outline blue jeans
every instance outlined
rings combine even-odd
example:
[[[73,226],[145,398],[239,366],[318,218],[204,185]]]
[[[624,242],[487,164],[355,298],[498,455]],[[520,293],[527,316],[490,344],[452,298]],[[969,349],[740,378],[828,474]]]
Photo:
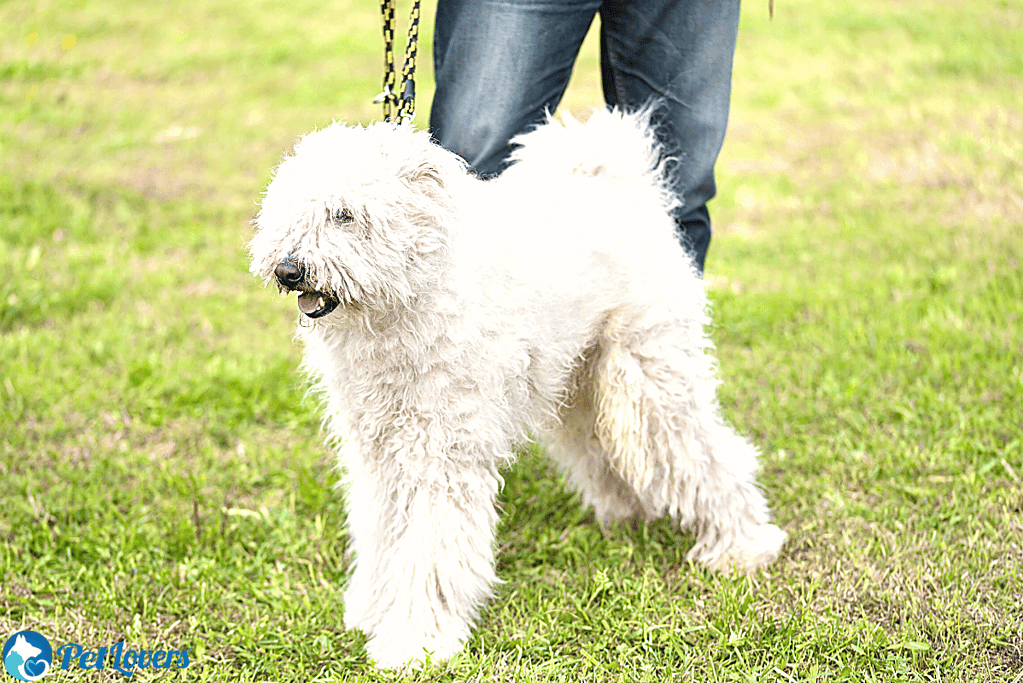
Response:
[[[512,137],[544,121],[546,111],[555,111],[565,90],[580,46],[597,12],[601,19],[600,45],[603,93],[608,104],[631,110],[653,102],[658,103],[654,119],[663,154],[672,159],[670,181],[683,203],[676,215],[680,241],[690,250],[701,272],[710,240],[710,220],[706,204],[716,192],[713,168],[725,136],[729,108],[732,66],[739,18],[740,0],[438,0],[434,52],[437,87],[430,118],[433,136],[442,145],[463,157],[480,176],[500,173],[506,165]]]

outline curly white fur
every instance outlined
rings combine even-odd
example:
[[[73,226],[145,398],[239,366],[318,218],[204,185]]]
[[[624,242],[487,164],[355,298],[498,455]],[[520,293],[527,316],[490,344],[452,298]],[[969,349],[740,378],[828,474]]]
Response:
[[[324,393],[327,425],[343,466],[354,567],[345,594],[345,625],[368,633],[367,653],[383,668],[448,657],[460,649],[494,583],[494,537],[501,468],[513,462],[516,443],[538,436],[601,522],[669,516],[698,533],[688,558],[716,569],[754,569],[774,560],[786,535],[770,522],[767,504],[755,482],[756,450],[720,417],[703,282],[676,238],[659,153],[646,115],[599,111],[586,122],[551,123],[519,138],[514,165],[494,181],[473,178],[459,159],[431,142],[427,133],[385,123],[362,128],[336,124],[304,137],[278,168],[265,194],[250,247],[253,272],[272,283],[282,262],[300,264],[303,281],[291,287],[338,303],[300,329],[306,369]]]

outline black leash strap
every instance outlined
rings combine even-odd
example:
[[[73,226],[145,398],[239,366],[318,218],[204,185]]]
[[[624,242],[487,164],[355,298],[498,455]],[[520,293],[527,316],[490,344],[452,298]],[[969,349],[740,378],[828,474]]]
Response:
[[[384,108],[384,121],[390,121],[393,113],[399,122],[411,122],[415,115],[415,86],[414,77],[417,53],[420,12],[420,0],[414,0],[406,46],[400,95],[394,91],[396,76],[394,53],[395,0],[381,0],[385,54],[385,69],[383,92],[374,99],[374,103],[382,103]]]

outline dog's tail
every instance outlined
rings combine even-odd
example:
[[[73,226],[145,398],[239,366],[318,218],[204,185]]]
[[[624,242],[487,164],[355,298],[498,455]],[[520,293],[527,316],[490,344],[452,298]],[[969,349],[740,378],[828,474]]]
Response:
[[[526,171],[535,175],[570,175],[607,178],[618,183],[636,182],[659,189],[665,208],[673,208],[678,201],[675,194],[667,189],[668,164],[672,161],[663,157],[651,123],[654,107],[648,107],[632,112],[603,108],[596,110],[584,123],[565,113],[560,123],[550,117],[547,124],[513,138],[512,144],[516,146],[511,156],[512,166],[508,171],[519,172]]]

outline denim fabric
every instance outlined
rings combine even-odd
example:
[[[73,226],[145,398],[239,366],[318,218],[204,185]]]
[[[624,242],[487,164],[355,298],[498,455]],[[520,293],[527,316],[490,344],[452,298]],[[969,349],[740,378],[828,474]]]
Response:
[[[654,118],[664,153],[671,158],[672,182],[683,203],[676,216],[681,241],[692,252],[701,272],[710,239],[710,218],[705,204],[716,192],[713,168],[727,128],[732,67],[739,17],[739,0],[438,0],[434,52],[437,88],[429,122],[437,142],[463,157],[480,176],[500,173],[510,151],[509,138],[544,121],[546,111],[555,111],[567,86],[581,43],[598,12],[601,19],[601,62],[604,97],[609,104],[632,110],[654,101],[658,106]]]

